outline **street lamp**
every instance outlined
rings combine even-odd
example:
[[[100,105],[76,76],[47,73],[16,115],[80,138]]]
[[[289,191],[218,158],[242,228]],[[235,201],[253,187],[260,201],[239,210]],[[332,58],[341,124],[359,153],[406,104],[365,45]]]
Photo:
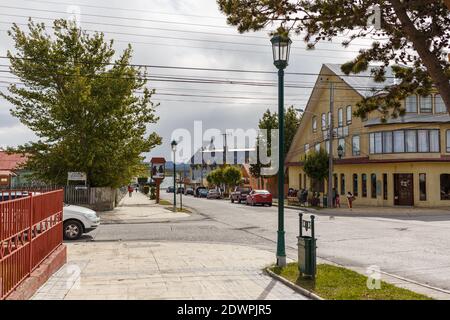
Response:
[[[278,70],[278,113],[279,135],[279,141],[278,145],[279,159],[278,184],[278,222],[277,245],[277,266],[282,267],[286,266],[285,240],[284,221],[284,142],[284,69],[288,66],[289,60],[290,49],[292,41],[288,37],[277,34],[273,36],[271,40],[272,46],[274,64]]]
[[[171,147],[173,152],[173,185],[174,189],[173,206],[173,211],[176,212],[176,158],[175,160],[176,153],[177,143],[174,139],[171,143]]]
[[[340,159],[341,159],[344,153],[344,151],[342,145],[339,145],[337,149],[338,154],[339,158]]]

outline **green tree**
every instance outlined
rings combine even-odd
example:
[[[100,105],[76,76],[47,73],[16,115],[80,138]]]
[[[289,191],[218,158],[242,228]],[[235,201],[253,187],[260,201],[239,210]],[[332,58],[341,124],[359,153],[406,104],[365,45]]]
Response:
[[[322,181],[328,178],[329,170],[329,157],[328,153],[324,150],[320,148],[320,151],[312,151],[308,154],[305,155],[303,166],[303,169],[306,175],[312,179],[318,181]]]
[[[228,188],[229,187],[234,187],[238,185],[242,182],[242,174],[240,169],[236,167],[232,166],[227,166],[223,171],[223,175],[224,181]]]
[[[355,58],[342,66],[342,71],[348,74],[370,70],[375,80],[380,82],[386,79],[386,67],[394,63],[393,71],[399,82],[381,91],[382,94],[364,99],[357,105],[356,116],[365,117],[369,112],[377,110],[382,112],[384,121],[388,116],[396,117],[405,113],[401,101],[410,93],[427,94],[433,85],[438,89],[450,113],[450,63],[448,59],[448,49],[450,38],[450,11],[443,1],[407,0],[409,1],[395,0],[386,1],[378,0],[349,1],[345,0],[324,0],[316,1],[306,0],[294,1],[280,0],[276,1],[258,0],[253,1],[241,0],[217,0],[219,7],[228,17],[228,23],[237,27],[240,32],[260,30],[276,21],[281,23],[277,33],[286,34],[292,31],[297,34],[302,33],[309,49],[313,49],[319,41],[330,41],[339,36],[346,37],[342,43],[346,48],[354,39],[370,37],[374,40],[371,47],[360,50]],[[379,28],[368,26],[368,23],[379,23]],[[371,62],[380,63],[379,67],[370,67]]]
[[[259,121],[258,128],[267,130],[267,137],[261,135],[257,137],[256,145],[257,151],[257,159],[256,163],[250,166],[250,172],[254,178],[261,178],[260,172],[262,167],[269,167],[261,163],[259,157],[259,150],[260,146],[267,146],[268,157],[271,155],[271,151],[272,143],[271,138],[270,131],[278,129],[278,112],[271,112],[268,108]],[[285,111],[285,131],[284,154],[286,156],[292,143],[294,137],[297,131],[300,121],[296,111],[292,105]]]
[[[28,24],[28,32],[21,30],[15,23],[8,33],[15,42],[15,53],[8,51],[12,72],[26,85],[22,86],[10,85],[10,94],[0,94],[16,107],[10,111],[39,137],[38,141],[25,144],[14,150],[29,156],[25,167],[32,171],[37,179],[58,184],[66,184],[67,172],[74,171],[86,172],[90,185],[100,187],[107,186],[116,187],[129,183],[131,177],[147,173],[141,154],[149,151],[155,146],[161,143],[161,138],[155,133],[147,134],[147,126],[156,122],[155,107],[150,98],[154,92],[146,87],[146,72],[130,65],[132,50],[130,46],[113,60],[116,53],[113,47],[113,41],[106,42],[102,33],[89,34],[66,20],[56,20],[53,25],[53,35],[49,34],[43,24],[37,24],[30,20]]]
[[[222,168],[217,168],[209,173],[206,178],[208,182],[216,186],[219,186],[225,183],[224,174],[224,169]]]

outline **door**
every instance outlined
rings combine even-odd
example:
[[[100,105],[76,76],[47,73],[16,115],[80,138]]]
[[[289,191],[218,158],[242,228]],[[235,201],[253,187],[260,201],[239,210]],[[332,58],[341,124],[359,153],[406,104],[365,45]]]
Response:
[[[394,205],[407,206],[414,206],[413,180],[413,174],[394,174]]]

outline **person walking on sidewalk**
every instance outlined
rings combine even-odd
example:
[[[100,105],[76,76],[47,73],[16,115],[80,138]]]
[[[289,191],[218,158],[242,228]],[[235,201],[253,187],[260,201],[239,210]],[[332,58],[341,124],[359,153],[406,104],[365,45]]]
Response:
[[[132,186],[130,185],[129,184],[128,189],[129,197],[133,197],[132,196],[133,191],[134,191]]]
[[[340,208],[341,207],[340,202],[340,197],[338,193],[336,191],[335,200],[335,205],[336,209],[338,207]]]
[[[355,196],[350,192],[348,192],[346,196],[347,198],[348,203],[348,207],[351,211],[352,207],[352,204],[355,199]]]

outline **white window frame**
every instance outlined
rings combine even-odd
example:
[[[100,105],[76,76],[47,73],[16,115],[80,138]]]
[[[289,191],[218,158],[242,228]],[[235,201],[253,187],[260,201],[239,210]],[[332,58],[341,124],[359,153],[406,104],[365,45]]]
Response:
[[[405,103],[405,107],[406,113],[416,113],[418,112],[418,108],[417,95],[413,94],[415,95],[411,95],[407,97],[406,96]],[[408,110],[409,102],[410,99],[414,99],[413,98],[415,99],[415,111],[410,111]]]
[[[359,156],[361,154],[360,141],[360,137],[359,135],[355,135],[353,136],[352,137],[352,155],[355,156]],[[357,148],[355,148],[355,143],[357,140]]]
[[[348,125],[352,123],[352,106],[350,105],[346,107],[346,124]]]

